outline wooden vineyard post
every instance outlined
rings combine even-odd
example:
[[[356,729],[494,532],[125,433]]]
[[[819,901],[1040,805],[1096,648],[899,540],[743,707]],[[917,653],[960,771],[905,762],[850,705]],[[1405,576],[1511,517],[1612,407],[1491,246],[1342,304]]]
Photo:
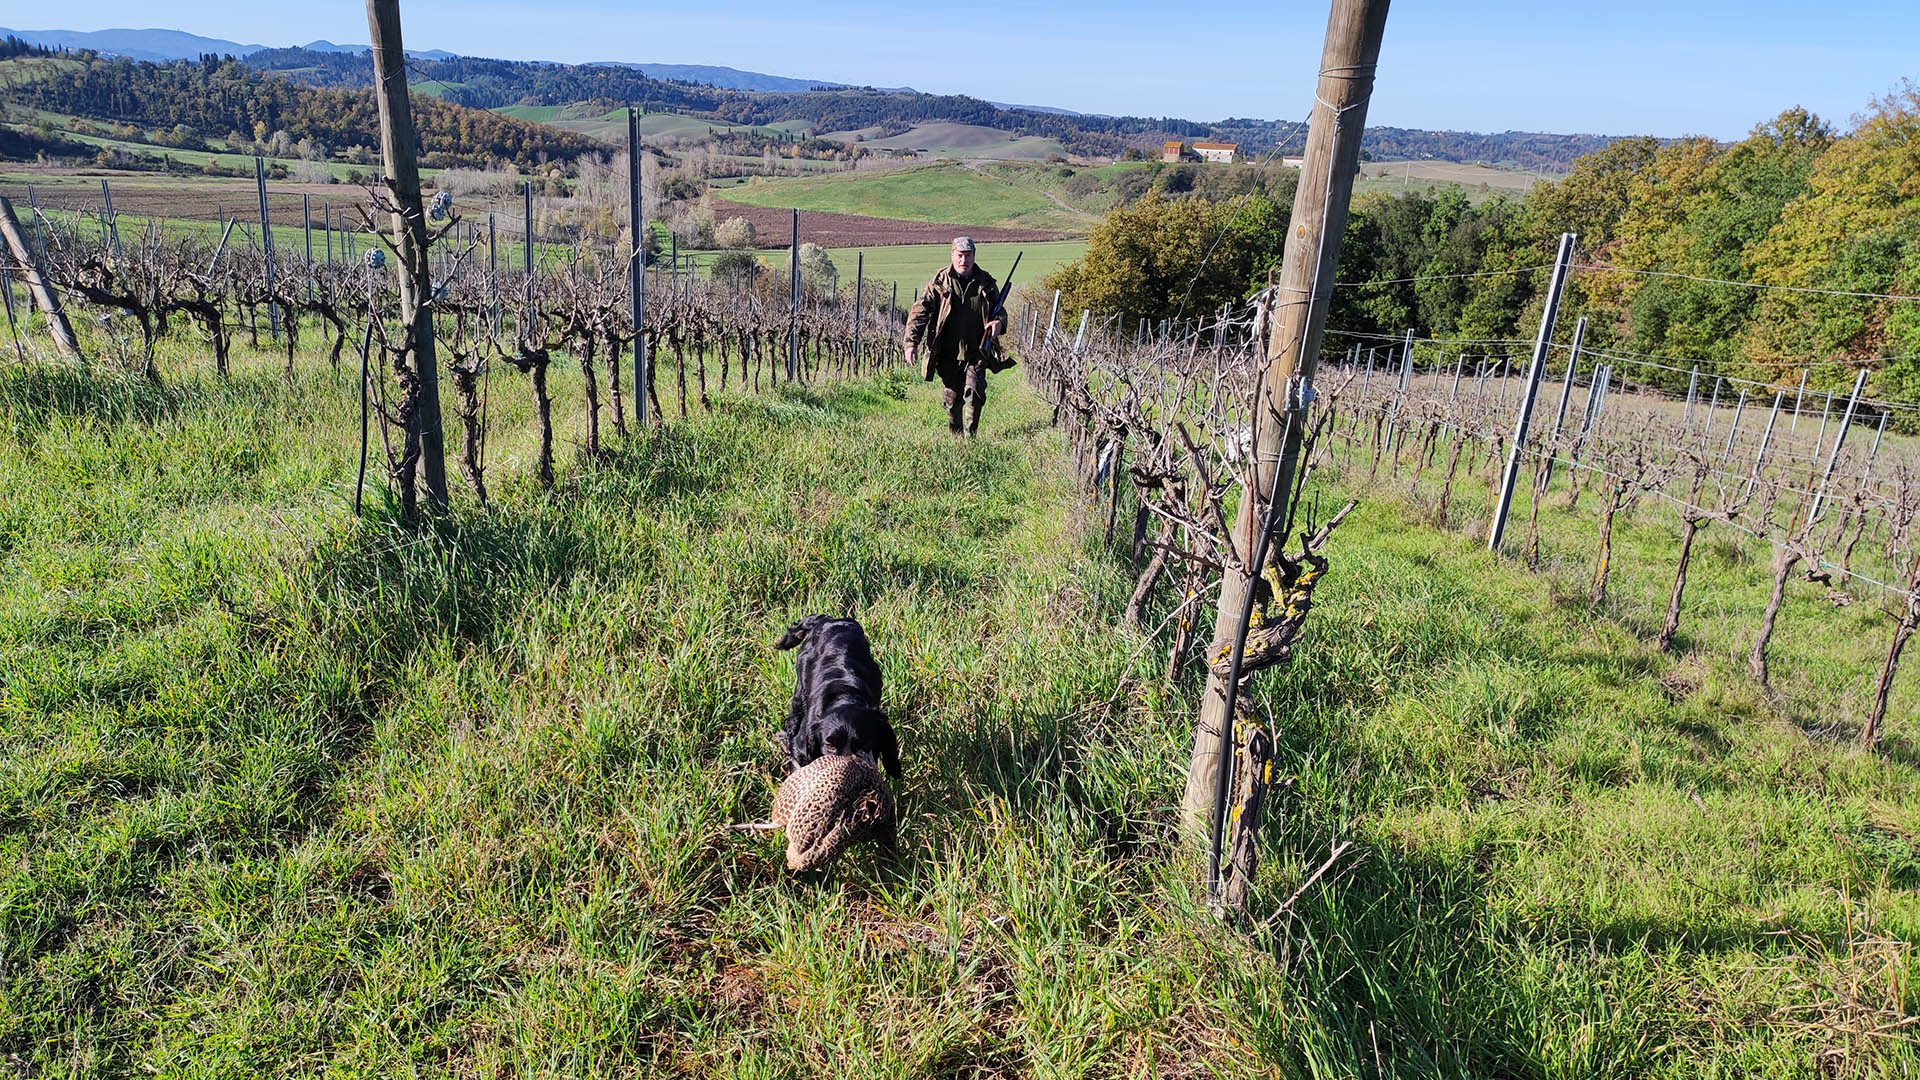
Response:
[[[864,251],[857,253],[856,272],[856,291],[853,315],[853,367],[855,376],[861,373],[862,357],[864,286]]]
[[[402,377],[413,400],[401,405],[408,451],[395,471],[401,494],[403,514],[411,518],[417,503],[413,456],[417,454],[418,478],[425,484],[430,505],[438,511],[448,505],[431,299],[432,291],[428,231],[419,183],[415,131],[411,116],[398,0],[367,0],[375,92],[381,120],[381,145],[387,194],[391,197],[394,244],[400,258],[400,315],[405,335],[402,365],[411,367]],[[262,173],[261,203],[265,215],[264,181]]]
[[[1304,433],[1298,419],[1309,396],[1339,257],[1389,0],[1332,0],[1307,145],[1292,215],[1256,412],[1257,429],[1248,496],[1242,499],[1231,542],[1240,564],[1224,568],[1211,656],[1227,655],[1229,668],[1225,678],[1211,670],[1194,731],[1182,816],[1187,833],[1196,840],[1211,836],[1208,873],[1209,896],[1219,895],[1219,864],[1234,751],[1234,709],[1228,694],[1237,695],[1253,583],[1243,567],[1258,572],[1255,548],[1263,520],[1281,516],[1278,506],[1262,506],[1261,491],[1272,491],[1275,504],[1290,497]],[[1243,815],[1239,827],[1258,831]]]
[[[636,429],[644,430],[649,421],[651,394],[649,356],[644,330],[646,269],[646,221],[644,212],[642,182],[642,147],[636,110],[629,104],[628,111],[629,171],[629,226],[632,237],[632,252],[629,266],[631,315],[634,333],[633,373]]]
[[[1488,550],[1497,553],[1500,548],[1526,442],[1531,414],[1551,343],[1552,330],[1576,235],[1568,231],[1562,234],[1553,275],[1530,363],[1523,397],[1516,420],[1516,426],[1488,534]]]
[[[0,195],[0,231],[19,275],[25,283],[29,293],[47,320],[50,332],[58,349],[72,360],[85,362],[72,328],[59,303],[57,295],[48,284],[35,253],[20,226],[10,201]]]
[[[302,220],[304,235],[304,255],[308,267],[307,282],[307,292],[309,301],[313,300],[313,276],[311,272],[314,263],[313,252],[313,234],[311,218],[310,194],[302,193]]]
[[[799,211],[795,208],[792,212],[792,235],[790,249],[790,304],[787,376],[789,382],[796,380],[799,372],[799,350],[800,310],[802,294],[801,274],[799,264]]]

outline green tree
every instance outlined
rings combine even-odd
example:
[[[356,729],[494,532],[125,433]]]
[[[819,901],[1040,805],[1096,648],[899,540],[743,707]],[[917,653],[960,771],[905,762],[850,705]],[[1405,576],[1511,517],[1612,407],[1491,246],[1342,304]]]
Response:
[[[1152,193],[1135,204],[1112,211],[1090,235],[1086,254],[1044,279],[1043,288],[1062,290],[1062,307],[1151,319],[1195,316],[1216,310],[1222,303],[1243,298],[1278,260],[1285,235],[1286,213],[1263,195],[1255,194],[1228,203],[1212,204],[1196,199],[1167,199]]]
[[[750,250],[730,249],[715,255],[709,264],[709,275],[716,281],[738,281],[745,285],[752,284],[762,269],[759,259]]]
[[[1747,139],[1721,152],[1704,140],[1686,140],[1666,150],[1624,222],[1614,262],[1622,267],[1746,282],[1755,275],[1750,256],[1780,220],[1786,205],[1804,191],[1815,163],[1834,141],[1830,127],[1807,110],[1795,107],[1755,129]],[[1710,363],[1710,371],[1745,372],[1745,334],[1759,296],[1754,289],[1687,278],[1626,277],[1615,284],[1625,308],[1627,346],[1636,351]]]
[[[826,249],[812,242],[805,242],[800,245],[798,256],[800,268],[803,278],[809,283],[817,287],[824,287],[837,277],[837,269]]]

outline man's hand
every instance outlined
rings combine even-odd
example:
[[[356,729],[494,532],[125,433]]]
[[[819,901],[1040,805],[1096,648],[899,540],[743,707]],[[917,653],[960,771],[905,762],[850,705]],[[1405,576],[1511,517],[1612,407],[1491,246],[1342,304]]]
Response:
[[[923,381],[932,381],[934,374],[931,358],[933,354],[929,353],[927,362],[922,365],[921,370]],[[913,366],[918,358],[918,345],[909,345],[906,349],[905,356],[909,369]]]

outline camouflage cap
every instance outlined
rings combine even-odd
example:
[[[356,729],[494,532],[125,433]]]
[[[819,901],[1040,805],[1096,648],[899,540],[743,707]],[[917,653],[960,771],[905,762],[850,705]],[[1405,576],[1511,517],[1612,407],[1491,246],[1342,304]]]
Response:
[[[957,251],[975,251],[975,244],[972,238],[965,236],[955,237],[952,243],[952,250]]]

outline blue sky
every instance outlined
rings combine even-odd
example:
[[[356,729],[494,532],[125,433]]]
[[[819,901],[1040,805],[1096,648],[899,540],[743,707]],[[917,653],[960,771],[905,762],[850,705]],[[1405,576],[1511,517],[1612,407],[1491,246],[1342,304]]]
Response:
[[[1207,120],[1230,116],[1298,119],[1309,107],[1327,10],[1325,0],[1217,4],[1198,9],[1160,2],[928,5],[859,2],[807,7],[761,0],[669,5],[579,0],[401,0],[408,45],[477,55],[566,61],[621,60],[717,64],[777,74],[969,94],[998,101]],[[1397,0],[1390,17],[1370,122],[1405,127],[1738,137],[1789,105],[1803,104],[1842,127],[1873,99],[1920,72],[1920,1],[1846,0],[1823,4],[1774,0],[1618,0],[1607,4],[1503,0]],[[318,38],[362,43],[367,37],[363,5],[71,0],[33,12],[36,27],[82,30],[158,25],[246,43],[295,44]],[[975,31],[950,14],[960,10],[991,26]]]

